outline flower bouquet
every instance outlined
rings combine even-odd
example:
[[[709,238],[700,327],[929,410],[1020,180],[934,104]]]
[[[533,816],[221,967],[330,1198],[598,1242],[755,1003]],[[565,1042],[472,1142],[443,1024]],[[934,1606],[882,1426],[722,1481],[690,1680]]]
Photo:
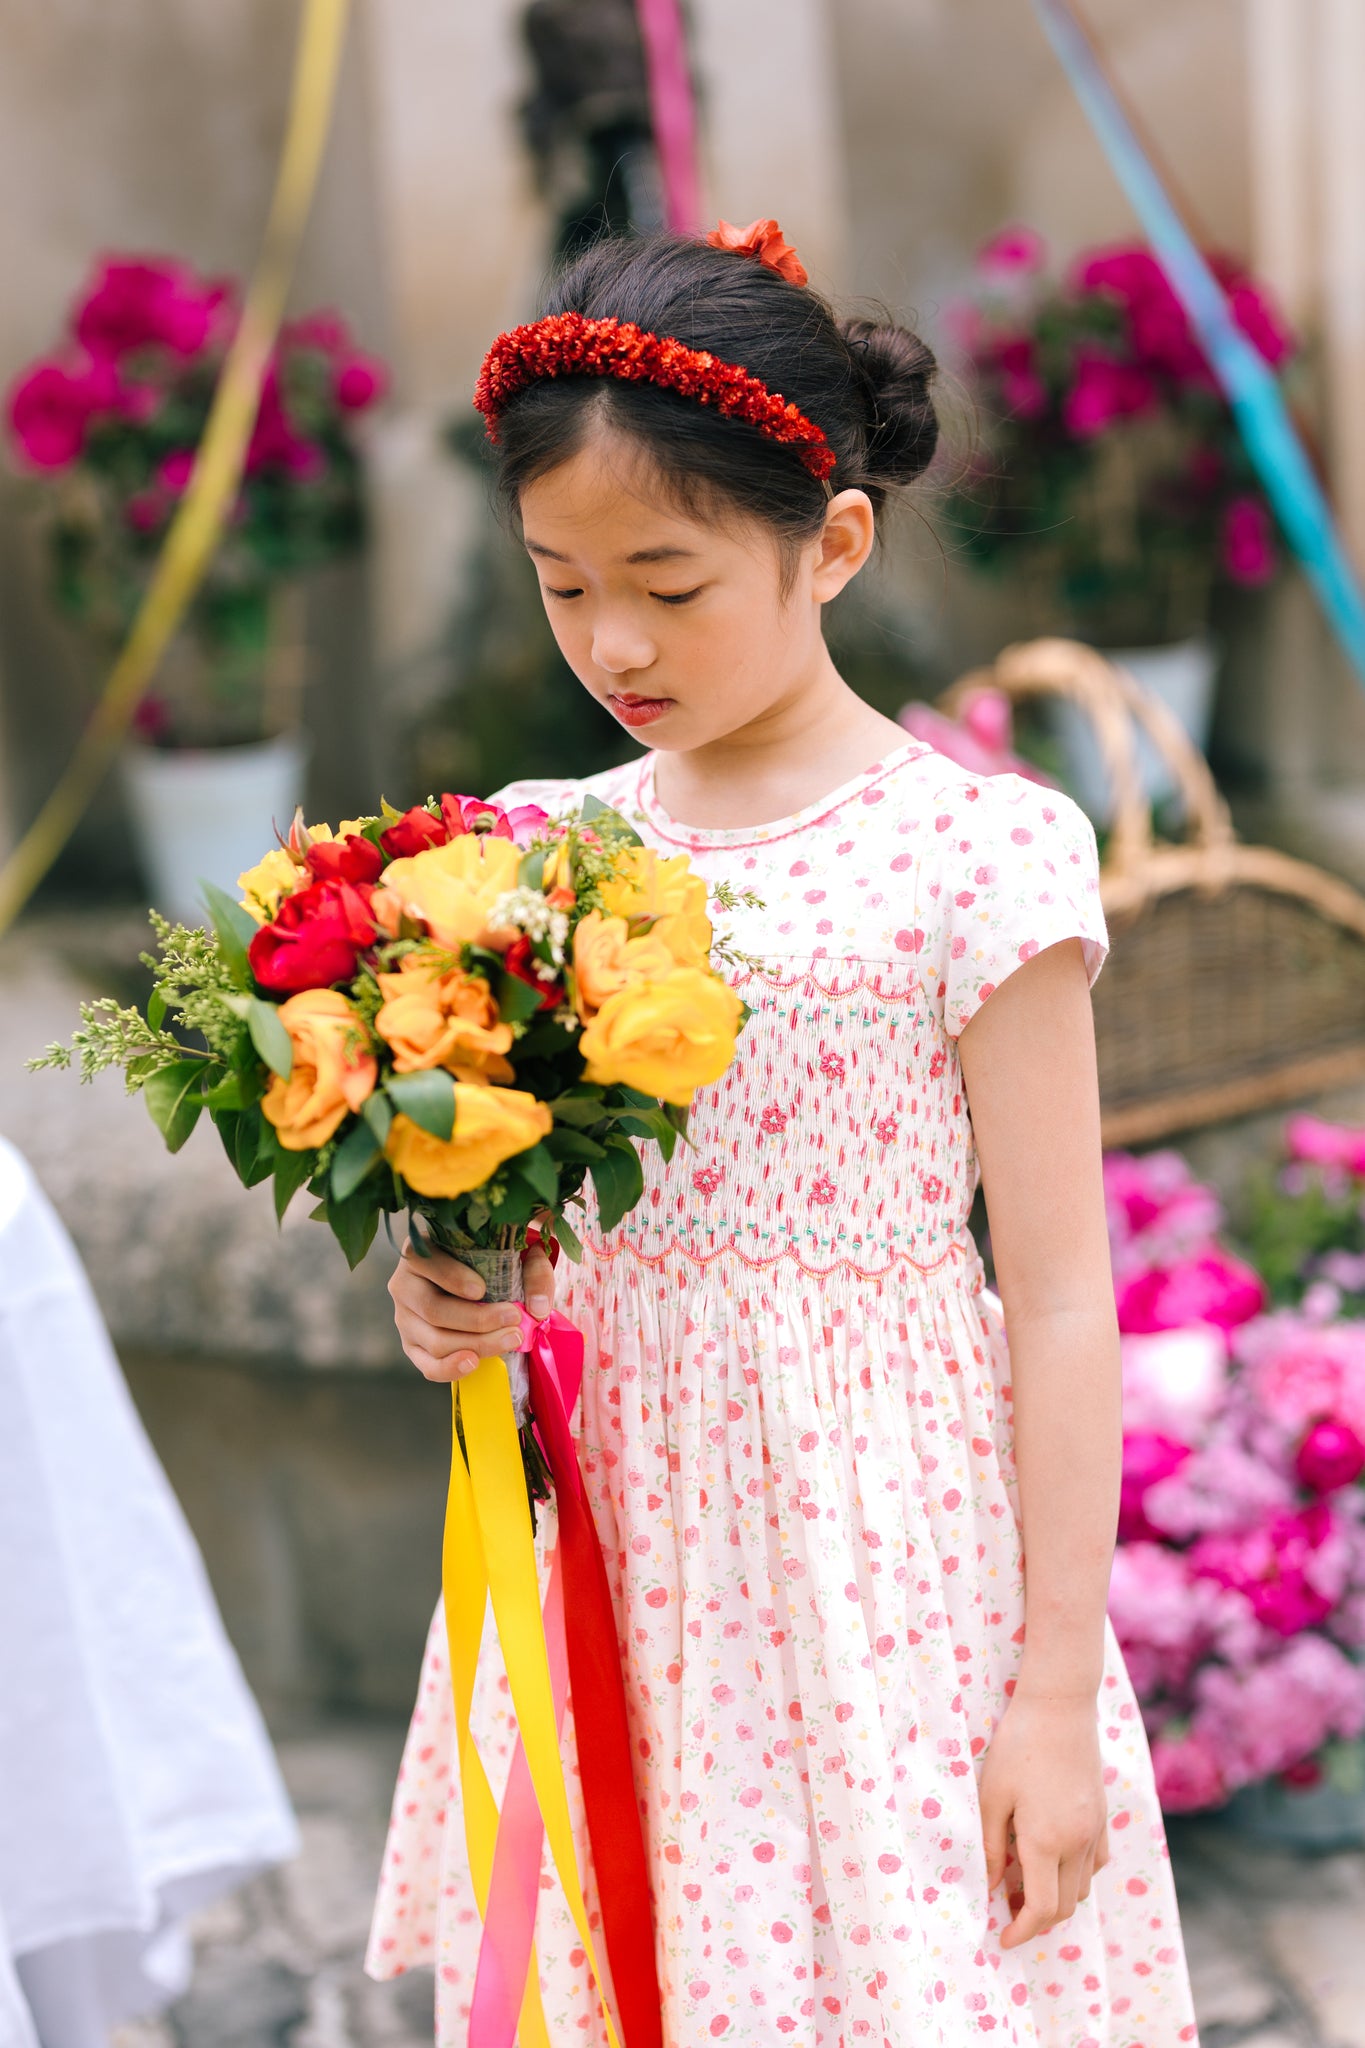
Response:
[[[959,345],[986,418],[982,456],[950,504],[950,518],[969,555],[987,569],[1021,571],[1021,591],[1041,592],[1052,610],[1037,625],[1112,646],[1179,641],[1204,630],[1214,580],[1246,587],[1267,583],[1278,569],[1279,551],[1271,515],[1206,357],[1158,261],[1140,244],[1087,251],[1061,280],[1047,277],[1045,245],[1033,231],[1016,227],[997,236],[978,255],[978,291],[956,314]],[[1235,262],[1215,253],[1208,259],[1242,331],[1273,368],[1289,362],[1295,344],[1263,291]]]
[[[53,1045],[34,1066],[79,1065],[82,1078],[119,1066],[175,1152],[207,1115],[244,1186],[272,1181],[277,1216],[306,1188],[354,1267],[371,1244],[381,1219],[406,1211],[413,1245],[445,1248],[483,1272],[490,1300],[519,1298],[520,1252],[535,1232],[547,1232],[575,1259],[582,1250],[569,1213],[582,1208],[591,1182],[600,1229],[611,1230],[644,1192],[637,1140],[651,1140],[671,1157],[696,1087],[716,1080],[730,1063],[746,1009],[718,972],[705,884],[682,857],[658,859],[619,815],[589,797],[573,819],[452,796],[331,827],[295,822],[287,838],[240,879],[241,901],[205,885],[212,929],[190,930],[153,915],[158,952],[144,957],[155,982],[145,1015],[107,999],[87,1004],[71,1046]],[[525,1365],[512,1361],[514,1399],[531,1498],[547,1497],[545,1462],[528,1411]]]
[[[1261,1274],[1225,1249],[1219,1200],[1175,1153],[1111,1154],[1105,1168],[1123,1355],[1125,1430],[1120,1537],[1109,1607],[1147,1723],[1162,1804],[1174,1811],[1221,1805],[1239,1788],[1268,1780],[1296,1788],[1331,1781],[1357,1791],[1365,1688],[1365,1323],[1341,1318],[1342,1297],[1323,1282],[1294,1309],[1274,1309]],[[1325,1125],[1307,1134],[1322,1148]]]

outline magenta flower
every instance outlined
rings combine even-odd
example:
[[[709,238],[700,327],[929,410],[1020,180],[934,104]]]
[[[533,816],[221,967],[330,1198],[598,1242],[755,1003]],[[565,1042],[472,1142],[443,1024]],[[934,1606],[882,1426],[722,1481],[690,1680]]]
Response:
[[[1012,280],[1021,274],[1035,274],[1042,269],[1046,260],[1046,244],[1035,230],[1023,225],[1014,225],[999,232],[977,251],[976,266],[979,273],[990,278]]]
[[[160,492],[154,489],[145,489],[131,494],[124,507],[124,516],[128,524],[134,531],[145,534],[155,531],[163,523],[166,513],[166,501]]]
[[[1115,1286],[1120,1331],[1138,1333],[1178,1329],[1200,1321],[1228,1331],[1259,1314],[1268,1300],[1263,1281],[1250,1267],[1214,1246],[1201,1255],[1134,1275]]]
[[[324,451],[296,431],[285,410],[276,369],[272,364],[263,382],[261,399],[245,462],[246,473],[251,476],[271,468],[282,470],[299,480],[308,480],[318,475],[325,465]]]
[[[364,410],[384,396],[387,388],[387,373],[385,365],[376,357],[357,352],[338,365],[334,374],[334,391],[338,403],[344,410],[354,412]]]
[[[191,449],[178,449],[170,452],[163,460],[158,469],[158,482],[170,494],[178,497],[187,489],[195,464],[195,451]]]
[[[8,409],[12,435],[24,459],[35,469],[55,471],[69,467],[83,452],[89,423],[96,414],[115,410],[119,400],[119,381],[110,364],[90,360],[73,369],[56,362],[41,362],[22,374],[10,393]]]
[[[195,355],[208,343],[216,317],[227,301],[226,287],[201,283],[188,267],[177,263],[107,260],[77,311],[75,333],[93,357],[115,361],[133,350],[159,345],[184,358]]]
[[[1325,1419],[1343,1424],[1365,1440],[1365,1325],[1355,1321],[1317,1326],[1288,1311],[1263,1318],[1238,1335],[1235,1347],[1259,1406],[1288,1436],[1297,1439],[1314,1423]]]
[[[283,345],[315,349],[322,353],[335,355],[351,349],[350,329],[343,317],[333,309],[320,309],[284,326],[280,333]]]
[[[1161,1734],[1152,1741],[1151,1754],[1160,1804],[1166,1812],[1196,1811],[1225,1804],[1231,1789],[1225,1781],[1217,1746],[1201,1728],[1188,1725],[1181,1734]]]
[[[1189,1446],[1159,1432],[1148,1430],[1134,1430],[1124,1436],[1121,1500],[1118,1535],[1122,1544],[1159,1538],[1161,1532],[1149,1521],[1144,1507],[1148,1488],[1179,1470],[1192,1454]]]
[[[1277,565],[1272,525],[1265,505],[1256,497],[1245,495],[1230,500],[1224,511],[1221,536],[1221,557],[1224,570],[1233,581],[1245,587],[1256,587],[1267,583],[1274,575]]]
[[[1112,1248],[1117,1268],[1125,1274],[1140,1266],[1168,1265],[1204,1250],[1223,1222],[1222,1205],[1211,1188],[1195,1180],[1186,1161],[1176,1151],[1167,1149],[1138,1157],[1124,1152],[1107,1153],[1104,1162],[1104,1187]]]
[[[1365,1129],[1336,1125],[1310,1115],[1303,1114],[1290,1117],[1285,1125],[1285,1143],[1288,1157],[1294,1161],[1344,1169],[1354,1176],[1365,1177]]]
[[[1285,1638],[1324,1622],[1345,1592],[1350,1564],[1349,1551],[1329,1506],[1320,1499],[1297,1513],[1281,1513],[1251,1531],[1205,1535],[1189,1552],[1193,1572],[1245,1595],[1260,1623]]]
[[[1230,1788],[1281,1773],[1312,1755],[1333,1737],[1351,1740],[1365,1728],[1365,1671],[1322,1636],[1310,1633],[1296,1637],[1274,1656],[1240,1673],[1213,1663],[1197,1674],[1195,1721],[1218,1756]]]
[[[1104,431],[1117,419],[1137,416],[1151,409],[1157,394],[1151,378],[1143,368],[1116,360],[1089,346],[1077,350],[1075,361],[1075,380],[1063,399],[1062,418],[1068,432],[1076,439],[1090,438]]]
[[[1295,1471],[1302,1484],[1311,1491],[1324,1494],[1353,1483],[1365,1469],[1365,1441],[1347,1424],[1322,1419],[1311,1427],[1295,1454]]]
[[[535,805],[518,806],[508,810],[492,801],[446,793],[441,800],[442,818],[451,837],[473,832],[482,832],[525,844],[541,833],[549,823],[549,815]]]

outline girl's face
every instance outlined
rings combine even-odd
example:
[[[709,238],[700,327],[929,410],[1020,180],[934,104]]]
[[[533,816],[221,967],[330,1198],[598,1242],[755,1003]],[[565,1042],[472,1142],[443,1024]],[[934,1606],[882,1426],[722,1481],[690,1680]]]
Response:
[[[775,534],[755,521],[696,519],[669,505],[651,482],[649,464],[621,437],[599,430],[572,459],[524,488],[519,504],[525,544],[537,568],[546,610],[559,647],[579,680],[621,723],[650,745],[669,751],[704,747],[782,711],[829,670],[820,624],[821,609],[858,570],[872,547],[872,510],[863,492],[845,492],[831,502],[824,531],[803,548],[787,587]]]

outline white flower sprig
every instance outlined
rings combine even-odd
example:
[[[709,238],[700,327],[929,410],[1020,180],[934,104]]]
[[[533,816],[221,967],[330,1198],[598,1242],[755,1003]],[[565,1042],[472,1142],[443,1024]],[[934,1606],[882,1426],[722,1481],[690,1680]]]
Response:
[[[521,887],[497,897],[489,909],[488,922],[495,929],[515,929],[535,942],[548,942],[554,966],[564,966],[569,927],[568,913],[561,909],[553,909],[539,892],[531,888]]]

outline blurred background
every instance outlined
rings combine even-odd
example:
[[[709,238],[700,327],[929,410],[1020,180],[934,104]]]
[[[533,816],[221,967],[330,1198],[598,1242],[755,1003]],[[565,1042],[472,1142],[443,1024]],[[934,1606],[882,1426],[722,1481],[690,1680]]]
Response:
[[[129,2041],[328,2047],[426,2038],[431,1985],[364,1986],[357,1966],[392,1771],[439,1576],[446,1400],[403,1364],[390,1323],[383,1244],[352,1277],[324,1233],[242,1195],[207,1136],[172,1163],[140,1104],[21,1066],[70,1027],[80,994],[138,994],[145,905],[183,872],[233,880],[231,804],[246,804],[250,858],[296,805],[326,820],[447,789],[489,792],[514,774],[592,772],[634,751],[577,687],[552,646],[528,563],[489,512],[470,392],[490,337],[530,315],[552,263],[600,234],[659,226],[665,202],[634,0],[357,0],[321,174],[239,505],[204,589],[153,682],[121,759],[0,952],[0,1130],[25,1152],[80,1248],[142,1417],[199,1541],[229,1632],[279,1741],[304,1828],[303,1859],[203,1923],[196,1986]],[[1162,699],[1214,781],[1144,758],[1159,849],[1226,804],[1241,838],[1312,867],[1234,886],[1160,925],[1165,886],[1125,898],[1101,1043],[1111,1144],[1181,1151],[1130,1204],[1116,1168],[1116,1241],[1138,1278],[1157,1266],[1140,1218],[1188,1185],[1208,1190],[1210,1237],[1259,1276],[1254,1305],[1358,1329],[1365,1292],[1363,1229],[1365,1066],[1365,695],[1286,548],[1215,383],[1033,9],[1015,0],[687,0],[681,11],[697,128],[702,224],[775,214],[821,290],[914,323],[940,354],[947,443],[925,490],[830,623],[848,677],[889,715],[926,704],[1012,643],[1060,633],[1111,653]],[[274,0],[0,0],[0,383],[8,388],[9,459],[0,482],[0,856],[32,821],[89,716],[186,482],[239,289],[256,263],[285,121],[299,7]],[[1365,564],[1365,15],[1355,0],[1089,0],[1095,44],[1254,346],[1282,383],[1357,566]],[[1223,1811],[1229,1792],[1299,1773],[1316,1815],[1175,1823],[1208,2042],[1365,2043],[1365,1977],[1344,1931],[1365,1898],[1365,1771],[1349,1714],[1227,1781],[1169,1782],[1171,1811]],[[1010,748],[1079,796],[1108,844],[1117,819],[1082,720],[960,697],[941,709],[1002,763]],[[1166,1540],[1139,1497],[1173,1468],[1146,1444],[1133,1453],[1134,1544]],[[1207,1300],[1130,1321],[1135,1338],[1222,1326]],[[1152,1729],[1183,1728],[1169,1671],[1151,1678]],[[1158,1402],[1147,1435],[1190,1450]],[[1355,1667],[1365,1620],[1331,1637]],[[1172,1093],[1170,1028],[1190,1069]]]

